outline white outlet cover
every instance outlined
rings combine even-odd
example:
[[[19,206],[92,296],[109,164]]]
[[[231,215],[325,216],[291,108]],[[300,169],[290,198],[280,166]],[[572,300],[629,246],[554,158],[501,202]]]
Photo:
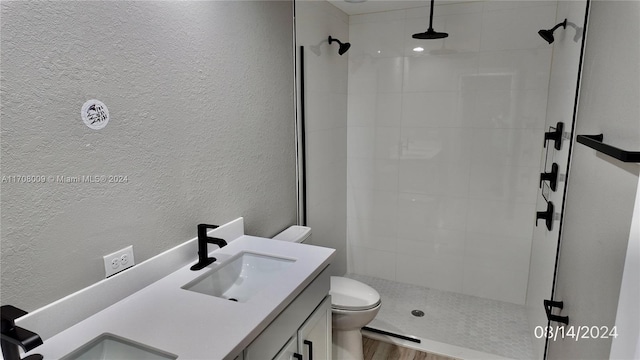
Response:
[[[105,272],[105,277],[107,278],[121,271],[131,267],[136,264],[135,263],[133,251],[133,246],[131,245],[127,247],[120,250],[107,255],[103,256]]]

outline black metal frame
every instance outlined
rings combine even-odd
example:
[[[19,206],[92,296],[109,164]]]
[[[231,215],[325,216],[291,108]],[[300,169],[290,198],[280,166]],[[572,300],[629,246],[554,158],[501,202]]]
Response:
[[[299,62],[300,64],[300,75],[299,73],[300,81],[300,119],[299,123],[300,127],[300,145],[299,149],[301,178],[300,180],[302,207],[304,209],[302,218],[302,222],[300,225],[307,225],[307,209],[306,174],[306,156],[305,121],[305,95],[304,88],[305,90],[304,71],[304,46],[300,46]]]
[[[574,149],[571,143],[570,143],[568,151],[568,161],[564,184],[563,195],[562,208],[559,214],[560,217],[558,233],[558,239],[556,249],[556,256],[554,266],[554,271],[552,283],[551,295],[550,299],[554,299],[556,295],[556,286],[558,275],[558,271],[561,247],[561,240],[563,233],[564,209],[566,206],[568,181],[572,156]],[[586,0],[586,6],[584,18],[584,23],[582,41],[580,52],[578,70],[578,75],[576,81],[576,91],[574,101],[571,131],[571,137],[573,137],[575,131],[579,99],[579,94],[580,90],[585,51],[586,35],[590,10],[591,0]],[[549,343],[550,339],[546,338],[543,359],[547,359],[548,357]],[[551,322],[548,319],[547,326],[551,326]]]

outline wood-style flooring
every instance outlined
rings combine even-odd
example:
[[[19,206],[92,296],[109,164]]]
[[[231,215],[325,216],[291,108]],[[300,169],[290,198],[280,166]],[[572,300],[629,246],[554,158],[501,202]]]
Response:
[[[454,358],[423,352],[376,340],[375,340],[363,336],[364,360],[459,360]]]

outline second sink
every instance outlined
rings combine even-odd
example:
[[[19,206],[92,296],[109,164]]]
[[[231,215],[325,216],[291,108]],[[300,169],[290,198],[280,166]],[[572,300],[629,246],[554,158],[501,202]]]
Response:
[[[198,278],[183,286],[182,289],[188,290],[208,295],[227,299],[238,302],[246,302],[255,294],[277,279],[281,272],[295,262],[294,260],[259,254],[247,252],[242,252],[234,259],[225,264],[220,268],[210,272]]]
[[[107,359],[125,359],[148,360],[176,360],[178,356],[153,348],[132,341],[109,333],[105,333],[96,338],[67,355],[60,360],[84,360]]]

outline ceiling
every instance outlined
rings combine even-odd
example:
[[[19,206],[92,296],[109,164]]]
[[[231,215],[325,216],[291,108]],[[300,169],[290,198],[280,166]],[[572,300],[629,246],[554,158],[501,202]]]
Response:
[[[344,12],[348,15],[355,15],[369,13],[406,9],[430,5],[430,0],[368,0],[363,2],[355,3],[346,2],[345,0],[326,0]],[[478,1],[476,0],[436,0],[435,5],[445,3],[449,4],[465,2]]]

